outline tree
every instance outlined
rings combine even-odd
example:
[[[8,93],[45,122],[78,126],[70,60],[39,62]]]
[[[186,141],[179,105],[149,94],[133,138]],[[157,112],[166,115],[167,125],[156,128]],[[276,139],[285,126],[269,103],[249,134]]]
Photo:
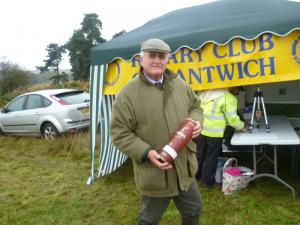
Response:
[[[90,13],[92,14],[85,14],[82,23],[81,22],[82,27],[81,29],[83,33],[84,33],[86,38],[91,45],[91,48],[99,43],[103,43],[106,40],[101,37],[102,23],[98,18],[98,15],[94,13]]]
[[[49,71],[49,68],[53,68],[56,78],[53,79],[54,84],[57,85],[58,85],[60,80],[62,80],[58,77],[60,76],[59,71],[59,64],[61,63],[63,54],[64,53],[66,52],[65,47],[66,46],[59,46],[59,45],[55,43],[51,43],[46,47],[46,51],[48,52],[46,61],[44,59],[45,65],[43,66],[37,66],[36,68],[42,73]]]
[[[53,82],[52,83],[59,85],[58,84],[61,82],[65,82],[69,81],[68,76],[68,74],[64,72],[63,72],[58,76],[54,76],[49,79]]]
[[[70,63],[72,67],[73,78],[76,80],[85,80],[89,79],[86,76],[86,70],[88,66],[90,63],[90,56],[89,58],[90,51],[90,47],[89,43],[86,39],[84,33],[80,30],[75,30],[72,36],[67,44],[67,48],[69,52],[70,59]]]
[[[106,41],[101,36],[102,24],[100,20],[98,19],[98,15],[94,13],[90,14],[85,14],[80,29],[74,31],[72,36],[66,44],[66,48],[69,52],[70,59],[70,63],[72,67],[73,76],[75,80],[89,80],[89,71],[91,59],[90,58],[90,54],[91,48],[98,44]]]
[[[13,64],[12,62],[6,61],[1,61],[0,64],[0,72],[2,76],[1,85],[0,84],[1,92],[4,93],[11,92],[17,88],[23,86],[27,85],[30,83],[30,79],[28,71],[23,70],[18,64]]]

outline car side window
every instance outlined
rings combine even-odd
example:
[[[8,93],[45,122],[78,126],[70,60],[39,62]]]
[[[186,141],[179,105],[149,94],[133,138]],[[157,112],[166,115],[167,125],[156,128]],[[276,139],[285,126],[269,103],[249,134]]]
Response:
[[[23,96],[19,97],[15,99],[10,103],[8,105],[6,108],[8,111],[9,112],[11,112],[23,110],[24,102],[27,96]]]
[[[35,95],[29,95],[26,103],[26,109],[30,109],[43,108],[44,106],[41,96],[39,95],[33,94]]]
[[[43,96],[41,96],[44,106],[47,107],[51,105],[52,103],[50,100]]]

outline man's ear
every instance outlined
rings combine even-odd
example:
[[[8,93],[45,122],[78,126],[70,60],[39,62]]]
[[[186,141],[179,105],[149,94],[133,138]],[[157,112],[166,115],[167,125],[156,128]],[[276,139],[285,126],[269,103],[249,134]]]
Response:
[[[140,56],[139,60],[140,62],[140,64],[143,68],[143,56]]]

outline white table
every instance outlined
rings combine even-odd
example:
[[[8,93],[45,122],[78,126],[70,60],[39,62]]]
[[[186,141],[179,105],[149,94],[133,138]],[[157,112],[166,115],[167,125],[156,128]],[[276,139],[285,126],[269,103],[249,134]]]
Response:
[[[270,126],[270,133],[266,132],[264,121],[261,121],[259,129],[254,128],[252,133],[244,132],[235,132],[231,140],[231,145],[250,145],[254,147],[252,148],[253,154],[253,163],[254,175],[249,182],[257,178],[262,177],[269,177],[273,178],[277,180],[289,188],[292,192],[293,197],[295,197],[295,192],[294,188],[289,185],[278,176],[277,169],[277,145],[300,145],[300,140],[298,136],[289,121],[287,117],[283,116],[269,116],[268,118]],[[274,173],[263,173],[257,174],[256,166],[264,157],[271,161],[274,166]],[[256,146],[260,146],[265,145],[272,145],[274,154],[273,159],[271,159],[265,154],[257,160],[256,157]]]

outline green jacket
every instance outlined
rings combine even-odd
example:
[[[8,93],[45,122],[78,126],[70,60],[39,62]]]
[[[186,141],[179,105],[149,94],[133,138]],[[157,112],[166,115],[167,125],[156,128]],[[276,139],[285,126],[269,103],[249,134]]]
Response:
[[[173,73],[167,69],[164,78],[166,81],[162,90],[150,83],[141,70],[138,77],[130,81],[122,88],[115,101],[112,108],[112,114],[110,128],[111,137],[114,145],[121,151],[127,155],[132,159],[136,184],[138,189],[142,195],[153,197],[161,197],[174,196],[178,194],[179,188],[187,191],[194,179],[197,168],[196,147],[194,142],[190,141],[185,149],[178,155],[173,164],[173,168],[167,171],[163,171],[155,167],[148,159],[144,160],[146,150],[153,149],[160,150],[168,143],[172,136],[181,126],[185,118],[189,117],[199,121],[202,121],[202,110],[198,107],[200,103],[198,98],[189,86]]]
[[[204,118],[203,127],[201,133],[202,134],[209,137],[223,137],[226,125],[229,125],[237,130],[241,130],[244,126],[244,122],[240,120],[239,116],[237,114],[237,101],[236,97],[226,90],[221,96],[217,96],[213,98],[207,100],[201,100],[201,107],[204,112]],[[215,90],[211,90],[212,92]]]

